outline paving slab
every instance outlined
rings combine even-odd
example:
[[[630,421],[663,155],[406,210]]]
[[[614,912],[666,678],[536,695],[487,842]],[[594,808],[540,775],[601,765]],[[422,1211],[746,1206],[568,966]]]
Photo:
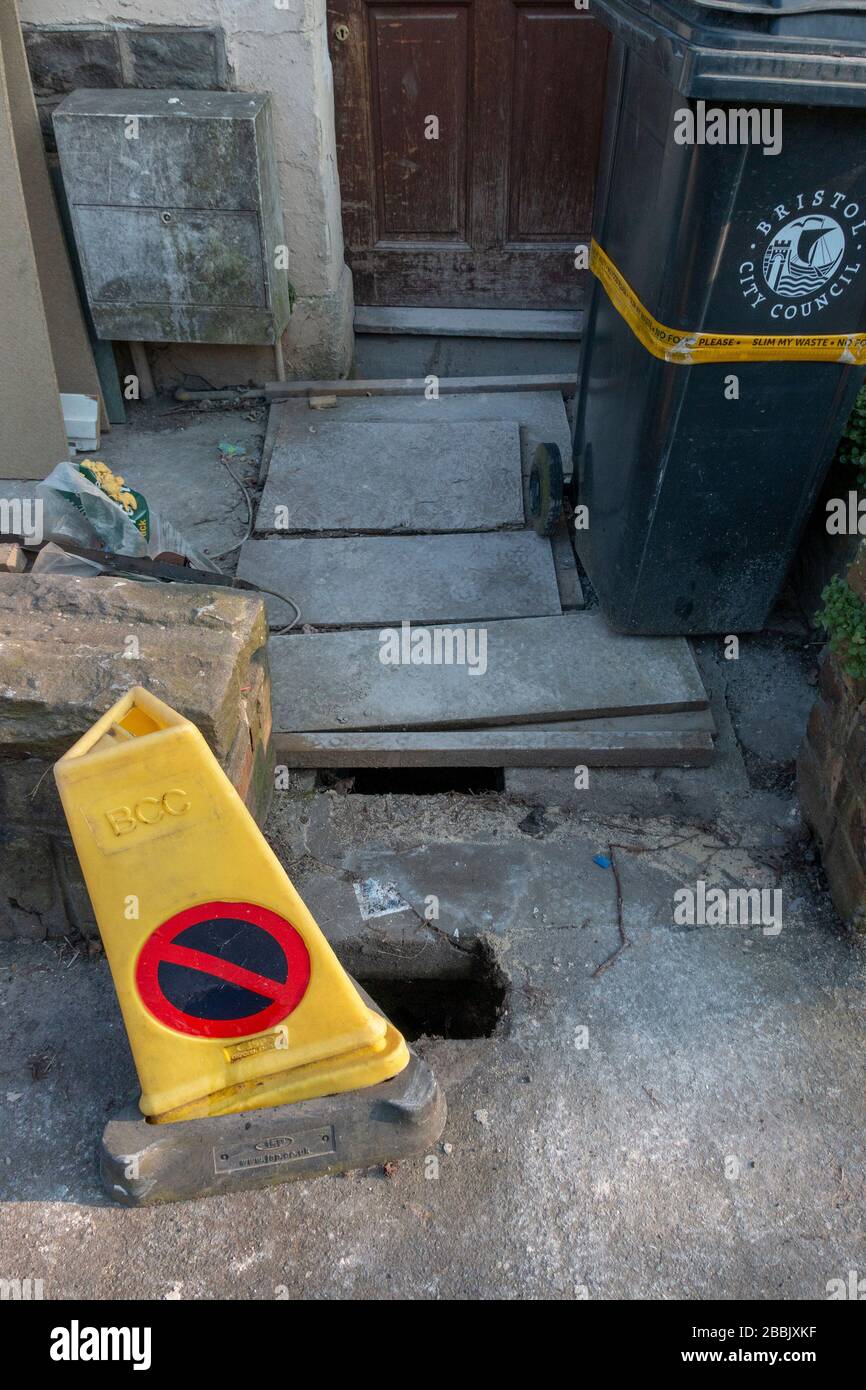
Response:
[[[302,621],[319,627],[412,622],[480,621],[512,617],[556,615],[561,612],[557,577],[550,542],[527,530],[443,535],[249,539],[242,548],[237,575],[292,597],[301,609]],[[290,606],[269,595],[267,605],[271,625],[278,628],[294,617]]]
[[[396,629],[386,644],[374,630],[276,636],[270,642],[275,732],[286,733],[321,730],[488,727],[503,724],[541,723],[560,719],[706,708],[707,700],[689,645],[682,638],[642,638],[614,634],[596,612],[509,620],[472,628],[466,626]],[[432,664],[389,664],[386,657],[411,655],[413,641],[427,644]],[[464,645],[465,664],[446,664],[449,659]]]
[[[255,524],[257,533],[477,531],[524,525],[519,434],[516,423],[492,421],[443,424],[434,416],[419,424],[323,421],[319,412],[311,412],[315,420],[298,439],[289,439],[279,430]]]
[[[339,397],[337,406],[327,414],[329,421],[421,424],[430,423],[512,422],[520,426],[521,454],[524,473],[528,474],[534,450],[538,443],[550,441],[559,445],[566,468],[570,472],[571,430],[562,395],[559,391],[478,391],[462,394],[442,394],[429,400],[422,392],[404,396]],[[305,435],[320,417],[303,401],[285,401],[273,406],[280,411],[280,440],[294,444]]]
[[[566,769],[506,767],[504,776],[506,791],[522,802],[541,807],[556,807],[571,812],[585,813],[589,806],[596,814],[645,820],[654,816],[668,816],[678,822],[689,821],[714,824],[728,805],[756,809],[759,794],[751,788],[745,760],[731,717],[731,681],[737,679],[742,660],[749,660],[748,649],[763,639],[743,638],[740,661],[725,660],[723,640],[715,636],[691,642],[716,726],[715,755],[710,768],[597,768],[591,775],[589,789],[577,790]],[[796,824],[798,814],[788,795],[780,797],[769,790],[760,794],[761,805],[755,821],[774,831]],[[781,684],[785,674],[790,678],[793,672],[778,667],[771,677],[779,680],[780,721],[790,728],[790,708],[795,692]],[[750,710],[765,703],[764,682],[771,674],[758,666],[751,686],[743,682],[742,696],[751,688]],[[800,684],[815,693],[800,676]],[[799,728],[805,728],[805,715]],[[776,733],[774,743],[783,735]]]

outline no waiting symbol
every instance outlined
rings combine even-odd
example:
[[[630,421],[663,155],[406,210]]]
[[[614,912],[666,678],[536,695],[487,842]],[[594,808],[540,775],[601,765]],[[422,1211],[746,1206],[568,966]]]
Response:
[[[284,1020],[299,1005],[311,979],[309,952],[299,932],[285,919],[270,910],[250,903],[214,901],[186,909],[159,925],[144,944],[136,966],[136,986],[144,1005],[157,1020],[177,1032],[200,1037],[238,1037],[262,1031]]]

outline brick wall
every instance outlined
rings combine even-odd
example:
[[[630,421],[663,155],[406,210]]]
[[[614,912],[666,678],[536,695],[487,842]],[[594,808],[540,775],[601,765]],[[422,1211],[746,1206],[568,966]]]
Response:
[[[859,930],[866,928],[866,681],[853,679],[845,673],[837,657],[828,648],[822,662],[817,702],[812,709],[798,763],[798,789],[804,813],[818,843],[833,902],[845,923]],[[854,562],[845,576],[850,586],[866,603],[866,543],[861,542]]]

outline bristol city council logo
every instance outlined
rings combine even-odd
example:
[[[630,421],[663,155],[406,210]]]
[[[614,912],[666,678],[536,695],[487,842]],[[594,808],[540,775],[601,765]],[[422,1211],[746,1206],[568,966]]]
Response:
[[[752,259],[744,260],[739,268],[741,292],[748,303],[777,320],[795,320],[816,315],[844,294],[860,271],[866,218],[860,218],[860,204],[842,193],[819,188],[810,194],[799,193],[789,204],[780,204],[755,226],[756,240],[751,243]]]

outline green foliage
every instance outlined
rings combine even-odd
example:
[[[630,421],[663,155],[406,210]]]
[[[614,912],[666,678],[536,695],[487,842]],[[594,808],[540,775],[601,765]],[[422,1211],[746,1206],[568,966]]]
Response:
[[[859,393],[848,421],[841,437],[836,456],[838,461],[856,469],[856,480],[859,487],[866,487],[866,386]]]
[[[845,580],[835,575],[822,592],[823,608],[816,616],[816,623],[827,632],[832,650],[837,656],[844,671],[854,679],[866,679],[866,606]]]

